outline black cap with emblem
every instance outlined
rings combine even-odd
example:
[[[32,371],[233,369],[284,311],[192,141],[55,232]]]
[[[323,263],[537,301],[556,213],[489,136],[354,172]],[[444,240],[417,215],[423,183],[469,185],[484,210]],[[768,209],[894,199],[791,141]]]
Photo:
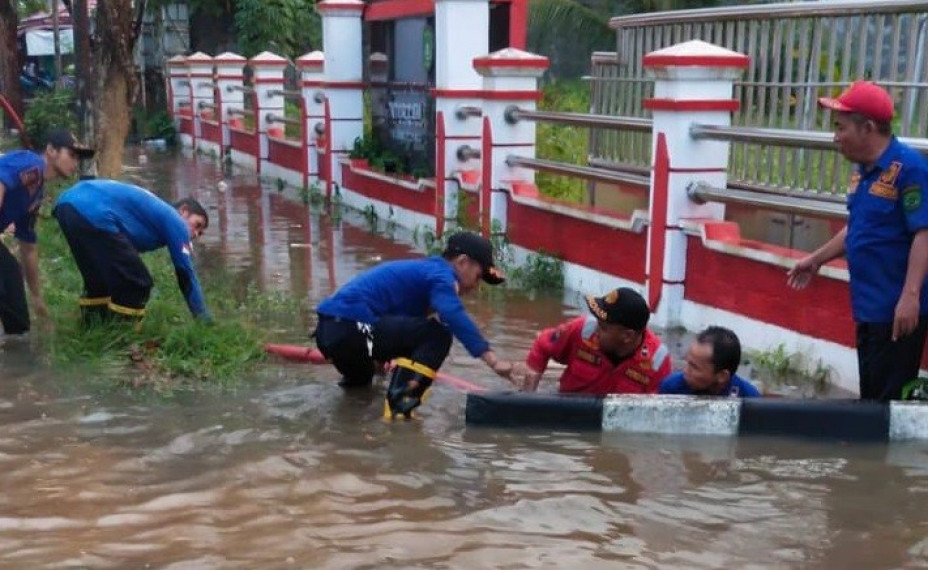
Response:
[[[57,149],[64,148],[68,148],[80,159],[88,159],[93,157],[95,153],[94,149],[78,141],[74,134],[68,130],[64,129],[53,129],[47,133],[47,144]]]
[[[487,283],[493,285],[502,284],[505,280],[505,276],[495,265],[492,245],[489,240],[475,233],[469,232],[458,232],[449,237],[443,256],[449,258],[459,254],[466,255],[478,263],[483,270],[482,279]]]
[[[650,315],[650,310],[644,298],[633,289],[623,287],[610,292],[601,297],[589,296],[585,299],[590,311],[598,320],[611,324],[618,324],[636,331],[643,331],[647,326]]]

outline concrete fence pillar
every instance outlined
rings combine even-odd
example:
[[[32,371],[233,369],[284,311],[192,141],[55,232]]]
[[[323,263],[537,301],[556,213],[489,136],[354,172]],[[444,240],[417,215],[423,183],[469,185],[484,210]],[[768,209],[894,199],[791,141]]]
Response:
[[[178,114],[184,106],[190,104],[189,74],[185,56],[178,55],[171,58],[167,61],[168,73],[168,110],[171,117],[175,122],[175,128],[179,128]]]
[[[244,66],[247,61],[243,56],[230,52],[226,52],[214,57],[216,90],[218,95],[219,114],[218,119],[221,123],[222,135],[222,150],[228,149],[230,145],[230,119],[237,119],[240,125],[242,116],[233,112],[240,111],[244,108],[244,94],[241,89],[243,85],[244,75]]]
[[[490,131],[490,140],[483,140],[484,181],[489,180],[490,201],[489,206],[489,223],[491,229],[495,226],[505,234],[507,201],[506,191],[510,189],[513,182],[533,183],[535,171],[526,168],[512,167],[507,164],[507,157],[511,155],[535,159],[536,139],[536,125],[534,121],[519,121],[510,116],[511,109],[535,110],[539,98],[538,79],[549,66],[548,58],[513,48],[507,48],[473,60],[473,66],[483,79],[484,98],[481,104],[484,110],[484,132]]]
[[[256,96],[255,126],[259,139],[259,156],[255,158],[260,173],[263,163],[268,159],[268,129],[272,127],[283,128],[283,124],[273,123],[267,120],[267,116],[271,114],[282,116],[284,112],[285,100],[282,94],[271,94],[275,91],[280,91],[284,89],[284,72],[289,60],[276,54],[265,51],[252,58],[249,62],[253,70],[253,84]]]
[[[307,163],[308,173],[307,180],[310,185],[319,183],[320,171],[320,158],[325,158],[327,154],[320,155],[320,141],[324,141],[323,136],[325,129],[325,94],[324,90],[325,72],[325,58],[323,52],[315,51],[306,54],[297,59],[296,64],[300,71],[301,77],[300,85],[306,111],[304,130],[307,134],[307,146],[304,150],[307,154]]]
[[[215,111],[210,107],[205,107],[200,104],[209,105],[213,104],[215,99],[213,77],[213,57],[201,52],[196,52],[186,58],[188,68],[192,94],[194,130],[193,136],[194,140],[194,149],[198,148],[202,137],[202,126],[201,117],[205,114],[210,117]]]
[[[720,220],[724,218],[724,205],[719,203],[697,204],[687,196],[687,187],[693,181],[703,181],[720,188],[726,187],[730,143],[723,141],[695,140],[689,135],[692,124],[731,125],[731,113],[739,108],[739,101],[733,98],[733,83],[749,65],[749,57],[699,40],[693,40],[648,53],[643,57],[643,65],[648,75],[655,79],[654,97],[645,101],[643,105],[653,113],[652,170],[647,265],[647,296],[655,313],[654,323],[659,326],[673,326],[681,324],[681,311],[684,295],[687,239],[680,224],[681,219],[692,218]]]
[[[457,217],[461,182],[476,186],[478,179],[474,176],[481,170],[481,159],[475,155],[459,155],[458,150],[464,147],[479,151],[483,125],[481,112],[483,79],[473,66],[473,59],[485,55],[489,52],[489,0],[435,0],[435,87],[432,92],[435,101],[436,121],[442,125],[436,127],[436,138],[441,131],[441,140],[436,140],[436,174],[439,199],[444,202],[444,219],[436,220],[436,228],[441,234],[445,220]],[[438,203],[436,218],[441,216],[442,205]]]
[[[323,0],[315,6],[322,19],[323,35],[323,50],[325,54],[325,93],[328,100],[330,117],[330,140],[325,141],[335,158],[346,156],[353,146],[355,139],[363,136],[363,118],[364,110],[363,93],[365,86],[363,79],[363,51],[362,18],[365,3],[360,0]],[[337,167],[337,161],[333,160],[333,171],[330,175],[331,179],[341,185],[341,169]]]

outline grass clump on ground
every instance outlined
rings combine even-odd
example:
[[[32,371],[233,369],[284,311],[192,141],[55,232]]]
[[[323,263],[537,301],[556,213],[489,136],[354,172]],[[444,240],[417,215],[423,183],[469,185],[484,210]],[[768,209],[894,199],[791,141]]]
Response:
[[[220,264],[222,260],[198,258],[197,269],[208,307],[214,318],[210,323],[194,320],[178,287],[175,272],[166,248],[142,256],[152,275],[154,282],[145,318],[137,323],[111,323],[82,326],[78,301],[83,282],[65,239],[51,213],[51,204],[65,184],[56,184],[41,211],[38,226],[43,293],[49,314],[47,323],[36,322],[35,327],[50,364],[57,369],[79,369],[83,375],[109,383],[164,392],[193,389],[206,385],[229,388],[239,383],[265,359],[264,344],[269,323],[288,321],[301,314],[299,302],[283,295],[262,293],[251,284],[250,277],[231,275]]]

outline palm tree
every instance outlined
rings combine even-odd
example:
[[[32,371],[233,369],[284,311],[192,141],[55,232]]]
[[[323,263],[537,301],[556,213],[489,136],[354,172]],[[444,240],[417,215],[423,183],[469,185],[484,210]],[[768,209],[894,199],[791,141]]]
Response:
[[[602,6],[598,11],[577,0],[530,0],[528,15],[528,36],[527,41],[529,50],[548,57],[551,63],[550,74],[555,77],[576,77],[582,74],[588,69],[590,56],[593,51],[615,49],[615,33],[608,27],[609,15]]]

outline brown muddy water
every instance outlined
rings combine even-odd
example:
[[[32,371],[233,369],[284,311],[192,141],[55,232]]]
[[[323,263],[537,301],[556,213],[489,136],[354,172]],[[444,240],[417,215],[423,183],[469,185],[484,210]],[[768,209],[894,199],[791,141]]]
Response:
[[[612,435],[466,428],[463,393],[438,386],[417,422],[386,424],[380,420],[382,391],[342,393],[332,370],[270,360],[265,371],[233,392],[185,394],[166,401],[104,391],[62,371],[39,368],[32,343],[7,339],[0,350],[0,568],[328,569],[751,568],[928,568],[928,445],[866,445],[769,439],[634,437]],[[268,289],[305,297],[311,305],[360,270],[380,260],[419,254],[408,233],[391,240],[371,233],[362,217],[346,217],[339,226],[314,215],[291,194],[257,186],[253,174],[232,176],[224,193],[215,188],[222,175],[209,161],[154,156],[147,167],[132,174],[158,192],[175,196],[193,193],[209,207],[214,221],[197,250],[200,260],[221,258]],[[577,313],[568,295],[530,297],[514,290],[470,302],[470,309],[502,355],[521,358],[538,328]],[[505,388],[456,345],[444,371],[492,388]],[[283,342],[306,342],[306,325],[297,318],[274,331]],[[679,355],[684,338],[668,337]]]

